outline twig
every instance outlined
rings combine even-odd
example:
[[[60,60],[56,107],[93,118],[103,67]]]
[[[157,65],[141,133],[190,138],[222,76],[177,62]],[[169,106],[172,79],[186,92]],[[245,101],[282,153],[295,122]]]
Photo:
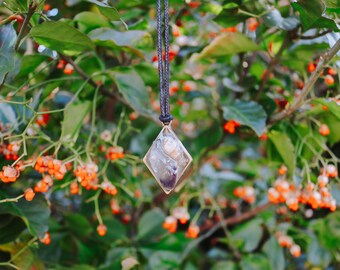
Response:
[[[290,107],[285,110],[274,115],[273,115],[269,121],[269,124],[271,124],[281,120],[289,116],[301,107],[305,99],[312,89],[313,86],[321,74],[323,70],[328,63],[337,53],[340,49],[340,40],[338,40],[334,45],[334,46],[327,51],[323,56],[321,56],[317,66],[315,70],[312,74],[308,79],[302,90],[300,95],[298,96]]]
[[[332,32],[332,30],[330,29],[316,34],[315,35],[307,36],[300,36],[299,38],[304,40],[308,40],[317,38],[325,35]]]
[[[14,48],[16,52],[18,50],[22,39],[23,39],[24,33],[25,32],[31,18],[34,14],[36,10],[37,6],[35,2],[34,0],[29,6],[26,18],[25,19],[18,35],[17,40],[17,41]]]

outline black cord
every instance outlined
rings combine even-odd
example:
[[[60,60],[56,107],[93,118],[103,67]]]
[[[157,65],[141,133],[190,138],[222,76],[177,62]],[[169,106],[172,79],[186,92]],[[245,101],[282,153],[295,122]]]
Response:
[[[158,67],[160,90],[160,105],[161,113],[159,117],[160,121],[167,125],[174,119],[170,113],[169,89],[170,75],[170,66],[169,53],[170,49],[169,40],[169,9],[168,0],[164,0],[164,35],[163,37],[162,21],[162,0],[157,0],[157,38],[158,44],[157,48],[158,52]],[[163,64],[163,39],[164,37],[164,51],[165,55]]]

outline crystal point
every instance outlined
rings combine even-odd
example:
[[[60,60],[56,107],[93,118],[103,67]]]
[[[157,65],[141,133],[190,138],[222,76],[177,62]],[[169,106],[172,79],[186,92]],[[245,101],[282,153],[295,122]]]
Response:
[[[176,185],[192,161],[192,158],[176,135],[172,130],[170,126],[165,125],[153,143],[151,147],[147,153],[144,158],[144,162],[164,191],[167,194],[171,192],[176,186]]]

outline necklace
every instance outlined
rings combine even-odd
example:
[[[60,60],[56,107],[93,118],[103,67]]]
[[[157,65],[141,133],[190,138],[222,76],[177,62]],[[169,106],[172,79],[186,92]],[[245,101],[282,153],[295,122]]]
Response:
[[[174,119],[170,113],[169,88],[170,77],[169,50],[169,9],[168,0],[164,0],[164,36],[163,34],[162,23],[163,19],[162,12],[162,0],[157,0],[157,36],[158,67],[160,91],[160,105],[161,111],[159,119],[163,124],[163,128],[146,154],[143,160],[146,165],[166,194],[168,194],[173,191],[179,181],[189,166],[192,161],[192,158],[174,132],[171,127],[171,121]],[[164,40],[164,62],[163,59],[163,38]]]

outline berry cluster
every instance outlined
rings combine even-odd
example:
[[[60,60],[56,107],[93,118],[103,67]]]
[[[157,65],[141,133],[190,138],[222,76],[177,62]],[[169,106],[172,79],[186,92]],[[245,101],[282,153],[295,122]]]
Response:
[[[57,65],[57,69],[62,69],[64,73],[64,74],[68,75],[72,75],[74,71],[74,67],[69,63],[68,63],[64,60],[59,60],[58,64]]]
[[[17,160],[18,158],[18,153],[21,147],[19,142],[13,142],[7,145],[5,144],[0,145],[0,154],[2,154],[5,158],[7,160]]]
[[[125,158],[124,157],[124,149],[122,147],[118,146],[111,146],[113,147],[109,147],[106,152],[106,158],[112,161],[119,159]]]
[[[38,158],[34,167],[36,171],[37,171],[42,174],[47,173],[54,177],[58,180],[63,180],[64,176],[67,171],[65,164],[63,164],[61,160],[55,159],[53,157],[49,156],[44,156]]]
[[[5,183],[12,183],[16,181],[20,175],[20,171],[17,169],[10,166],[4,166],[1,172],[0,173],[0,179]]]
[[[289,250],[289,251],[293,257],[300,257],[301,255],[301,247],[298,245],[294,243],[293,239],[289,236],[280,232],[279,231],[276,235],[279,245],[285,248],[288,248]]]
[[[96,190],[98,188],[97,183],[98,185],[97,171],[98,173],[98,167],[95,163],[91,162],[88,163],[83,165],[81,165],[77,166],[74,172],[75,176],[76,176],[78,181],[81,185],[82,186],[89,190],[90,189]]]
[[[174,208],[171,215],[166,217],[163,223],[163,228],[167,230],[170,233],[174,233],[177,231],[178,223],[182,224],[186,224],[189,220],[190,219],[190,215],[186,209],[187,208],[181,207],[177,207],[175,208]],[[200,229],[198,225],[194,223],[190,224],[186,232],[186,237],[191,238],[195,238],[199,235]]]
[[[318,185],[313,184],[315,183],[310,182],[304,187],[300,186],[296,186],[292,183],[289,183],[285,178],[285,174],[283,174],[286,171],[284,166],[279,169],[279,173],[281,175],[275,182],[273,187],[269,188],[268,193],[269,201],[275,204],[284,203],[293,211],[297,211],[299,208],[299,204],[310,205],[313,209],[322,208],[326,208],[332,211],[336,211],[336,201],[332,196],[327,186],[330,177],[331,178],[337,177],[337,168],[333,165],[328,165],[322,171],[318,178]]]
[[[254,203],[256,199],[255,189],[254,188],[249,186],[244,186],[246,187],[237,187],[233,192],[233,193],[236,197],[240,198],[250,204]]]

